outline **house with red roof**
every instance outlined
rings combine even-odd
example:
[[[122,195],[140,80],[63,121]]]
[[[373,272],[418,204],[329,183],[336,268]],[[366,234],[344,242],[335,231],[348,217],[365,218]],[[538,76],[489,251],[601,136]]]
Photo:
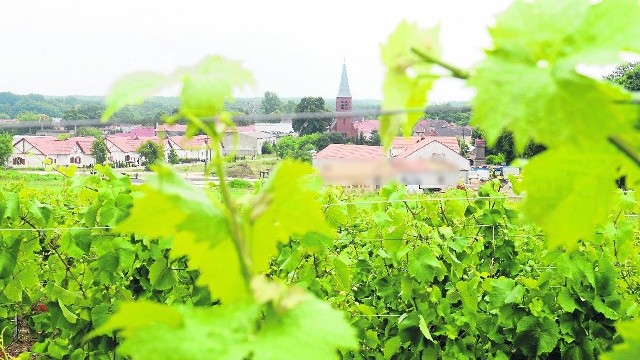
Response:
[[[140,126],[142,127],[133,128],[130,130],[126,132],[118,133],[116,133],[112,136],[131,137],[151,137],[156,136],[156,130],[154,127],[150,127]]]
[[[167,138],[167,146],[166,153],[168,153],[172,148],[176,153],[179,159],[188,160],[195,160],[202,161],[206,159],[207,155],[207,150],[209,142],[207,135],[198,135],[188,139],[186,136],[171,136]]]
[[[166,124],[161,124],[156,126],[155,131],[155,136],[159,137],[164,138],[171,136],[176,136],[185,135],[187,130],[187,125],[177,124],[170,125]]]
[[[95,160],[91,154],[91,145],[95,139],[92,137],[75,137],[62,140],[51,136],[21,136],[14,138],[13,153],[9,160],[10,165],[16,167],[42,167],[47,163],[64,166],[74,164],[80,167],[85,166],[91,166],[95,164]]]
[[[456,138],[442,137],[418,137],[414,138],[396,138],[390,150],[384,153],[382,147],[376,146],[341,144],[332,144],[317,153],[313,157],[313,164],[323,179],[330,184],[348,185],[379,186],[393,180],[401,182],[407,185],[408,190],[415,191],[428,188],[441,188],[456,186],[459,182],[468,182],[469,161],[459,154],[460,149]]]
[[[156,136],[150,137],[131,137],[107,136],[105,139],[105,143],[107,147],[108,155],[108,162],[122,162],[137,165],[140,163],[140,157],[136,150],[145,142],[151,140],[162,146],[166,152],[167,147],[164,140]]]
[[[369,139],[374,131],[379,132],[380,126],[380,122],[381,121],[377,120],[366,119],[355,123],[354,126],[358,134],[362,134],[364,138]]]

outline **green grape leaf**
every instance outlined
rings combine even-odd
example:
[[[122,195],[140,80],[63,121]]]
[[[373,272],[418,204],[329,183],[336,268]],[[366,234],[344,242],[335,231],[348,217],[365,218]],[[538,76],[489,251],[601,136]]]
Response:
[[[226,219],[220,206],[202,190],[188,183],[168,165],[159,165],[154,167],[155,175],[149,176],[139,188],[140,193],[136,194],[133,201],[133,207],[128,217],[118,225],[118,229],[123,232],[130,232],[151,238],[165,238],[175,236],[182,233],[188,233],[194,235],[196,241],[205,241],[213,245],[229,237],[229,232]]]
[[[638,355],[640,352],[640,318],[632,321],[621,322],[616,325],[618,331],[625,341],[623,343],[614,345],[611,352],[603,354],[600,358],[604,360],[632,360],[637,359]]]
[[[408,267],[408,271],[410,275],[419,281],[424,282],[431,282],[437,273],[437,270],[441,270],[443,267],[441,262],[436,257],[431,249],[425,246],[420,246],[409,254]]]
[[[619,62],[619,54],[620,50],[640,52],[640,40],[637,35],[640,31],[640,7],[636,0],[606,0],[595,4],[584,17],[578,27],[569,34],[565,51],[567,57],[564,61],[574,64],[580,63],[599,64],[610,64]]]
[[[549,245],[553,247],[563,244],[573,248],[579,238],[592,238],[595,226],[607,219],[613,200],[616,187],[613,180],[617,171],[615,158],[616,154],[611,152],[600,154],[588,153],[567,148],[548,150],[530,160],[523,173],[523,186],[528,190],[522,210],[527,218],[541,226],[548,236]],[[594,159],[598,159],[598,167],[592,167]]]
[[[66,320],[71,323],[74,324],[76,323],[78,316],[73,313],[64,305],[60,299],[59,298],[58,303],[59,305],[63,315]]]
[[[91,315],[91,320],[93,328],[97,328],[107,322],[110,312],[110,304],[99,304],[92,307],[90,317]]]
[[[395,353],[396,354],[399,351],[402,345],[402,341],[400,337],[399,336],[395,336],[390,338],[385,342],[383,353],[384,353],[384,358],[387,360],[391,359]]]
[[[381,55],[383,63],[387,69],[383,86],[384,101],[382,105],[385,110],[393,110],[411,108],[420,108],[425,106],[427,101],[427,94],[437,77],[431,73],[431,64],[425,62],[411,50],[414,49],[430,56],[438,57],[440,50],[438,42],[439,32],[439,27],[428,29],[421,29],[416,25],[403,21],[396,28],[389,37],[386,43],[381,48]],[[385,115],[381,117],[380,134],[383,146],[388,149],[392,140],[401,129],[405,136],[411,135],[413,127],[418,120],[424,116],[424,112],[414,112],[406,114]]]
[[[539,332],[539,340],[538,344],[537,355],[545,354],[551,352],[555,348],[558,341],[560,339],[559,328],[554,319],[546,318],[546,317],[541,319],[541,326]]]
[[[227,239],[218,243],[212,247],[208,242],[199,242],[195,240],[193,235],[189,233],[183,233],[175,239],[171,254],[176,258],[183,256],[189,256],[188,268],[200,271],[196,284],[202,286],[208,287],[213,297],[221,300],[223,304],[234,303],[249,296],[248,286],[241,272],[241,267],[237,253],[231,240]]]
[[[126,106],[140,104],[146,99],[152,96],[162,89],[173,84],[175,80],[168,76],[160,73],[148,72],[141,72],[128,75],[117,81],[112,87],[106,100],[107,106],[102,116],[103,121],[108,120],[116,112]]]
[[[339,258],[337,256],[333,261],[333,265],[338,286],[338,288],[345,291],[349,291],[351,287],[351,273],[350,269],[346,263]]]
[[[579,307],[575,300],[568,289],[566,288],[562,288],[564,289],[561,289],[558,295],[557,301],[564,311],[571,312],[575,311],[574,310],[579,308]]]
[[[356,349],[358,345],[357,337],[355,331],[346,320],[343,313],[332,308],[327,304],[311,296],[307,296],[302,302],[276,316],[268,316],[255,340],[253,360],[278,360],[283,358],[283,349],[286,349],[286,357],[293,359],[326,360],[339,359],[336,349]]]
[[[125,339],[118,351],[135,359],[205,359],[238,360],[245,359],[250,350],[250,340],[254,324],[257,319],[259,308],[253,304],[243,304],[235,306],[195,307],[170,307],[166,305],[155,304],[156,309],[160,309],[159,315],[170,311],[177,321],[156,321],[128,327],[124,323],[119,326],[127,331],[123,333]]]
[[[18,279],[12,278],[4,288],[3,293],[8,299],[17,302],[21,302],[22,298],[23,287],[21,283]]]
[[[434,340],[426,322],[423,316],[421,315],[419,315],[419,327],[423,335],[429,340],[433,342]]]
[[[225,101],[231,100],[233,94],[233,90],[248,85],[253,84],[253,78],[250,72],[243,68],[239,62],[231,61],[225,59],[219,56],[208,56],[192,69],[183,69],[178,72],[182,76],[183,87],[180,97],[182,101],[181,108],[181,112],[190,114],[199,117],[207,117],[216,115],[223,111],[225,107]]]
[[[640,39],[635,35],[640,29],[640,7],[636,0],[603,0],[596,4],[587,0],[572,0],[564,1],[540,0],[531,2],[517,1],[500,16],[491,31],[494,47],[473,74],[469,83],[477,89],[472,122],[483,130],[491,146],[504,130],[512,131],[517,151],[522,152],[531,140],[546,146],[548,150],[535,158],[526,166],[522,185],[527,197],[522,211],[549,234],[551,247],[563,244],[572,247],[579,238],[588,238],[595,225],[605,220],[610,208],[614,181],[622,174],[635,178],[638,168],[608,143],[611,138],[625,138],[637,132],[634,128],[638,112],[629,101],[632,97],[619,86],[582,75],[576,69],[578,64],[604,64],[616,61],[622,50],[640,50]],[[597,167],[589,166],[587,158],[598,163]],[[581,166],[588,166],[592,171],[584,171]]]
[[[335,231],[327,224],[318,199],[318,193],[315,181],[313,181],[313,169],[309,164],[287,160],[278,165],[272,176],[264,185],[253,207],[249,209],[248,217],[253,226],[251,230],[251,256],[255,272],[265,272],[268,268],[270,259],[277,254],[277,242],[287,242],[290,237],[295,235],[302,236],[309,232],[330,237],[335,237]]]
[[[176,309],[165,305],[143,300],[135,302],[125,302],[119,308],[105,323],[87,335],[91,337],[107,334],[115,330],[121,329],[124,336],[128,337],[134,334],[138,330],[154,324],[162,324],[174,328],[180,326],[183,322],[183,315]]]
[[[518,62],[495,55],[489,55],[483,64],[477,69],[476,74],[469,82],[479,90],[476,97],[472,122],[483,130],[489,145],[493,145],[505,128],[513,132],[516,149],[521,153],[530,140],[552,147],[572,145],[591,146],[595,134],[585,129],[598,128],[598,135],[601,141],[606,141],[607,136],[624,133],[632,130],[635,111],[632,106],[619,104],[630,99],[630,95],[618,87],[580,75],[572,69],[540,68],[534,64]]]
[[[161,259],[156,259],[149,269],[149,280],[154,288],[158,290],[166,290],[171,288],[176,284],[176,279],[174,275],[169,267],[166,259],[160,258]]]

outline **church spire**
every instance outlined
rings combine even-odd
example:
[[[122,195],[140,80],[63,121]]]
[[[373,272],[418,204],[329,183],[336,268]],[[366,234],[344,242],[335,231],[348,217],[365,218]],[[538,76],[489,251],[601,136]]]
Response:
[[[349,87],[347,74],[346,65],[347,64],[343,63],[343,66],[341,78],[340,85],[337,97],[351,98],[351,95]]]

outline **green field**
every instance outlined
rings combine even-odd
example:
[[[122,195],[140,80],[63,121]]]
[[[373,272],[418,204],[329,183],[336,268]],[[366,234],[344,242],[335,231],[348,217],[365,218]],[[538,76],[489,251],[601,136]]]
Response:
[[[64,185],[64,177],[60,174],[51,173],[45,174],[28,173],[15,170],[0,170],[0,187],[7,188],[18,186],[20,187],[39,188],[46,188],[50,190],[61,190]]]

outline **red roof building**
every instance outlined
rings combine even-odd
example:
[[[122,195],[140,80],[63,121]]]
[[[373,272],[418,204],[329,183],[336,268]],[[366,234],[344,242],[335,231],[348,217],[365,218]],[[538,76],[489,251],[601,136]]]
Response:
[[[358,145],[338,144],[331,144],[314,155],[314,159],[378,159],[383,157],[383,149],[379,146]]]

